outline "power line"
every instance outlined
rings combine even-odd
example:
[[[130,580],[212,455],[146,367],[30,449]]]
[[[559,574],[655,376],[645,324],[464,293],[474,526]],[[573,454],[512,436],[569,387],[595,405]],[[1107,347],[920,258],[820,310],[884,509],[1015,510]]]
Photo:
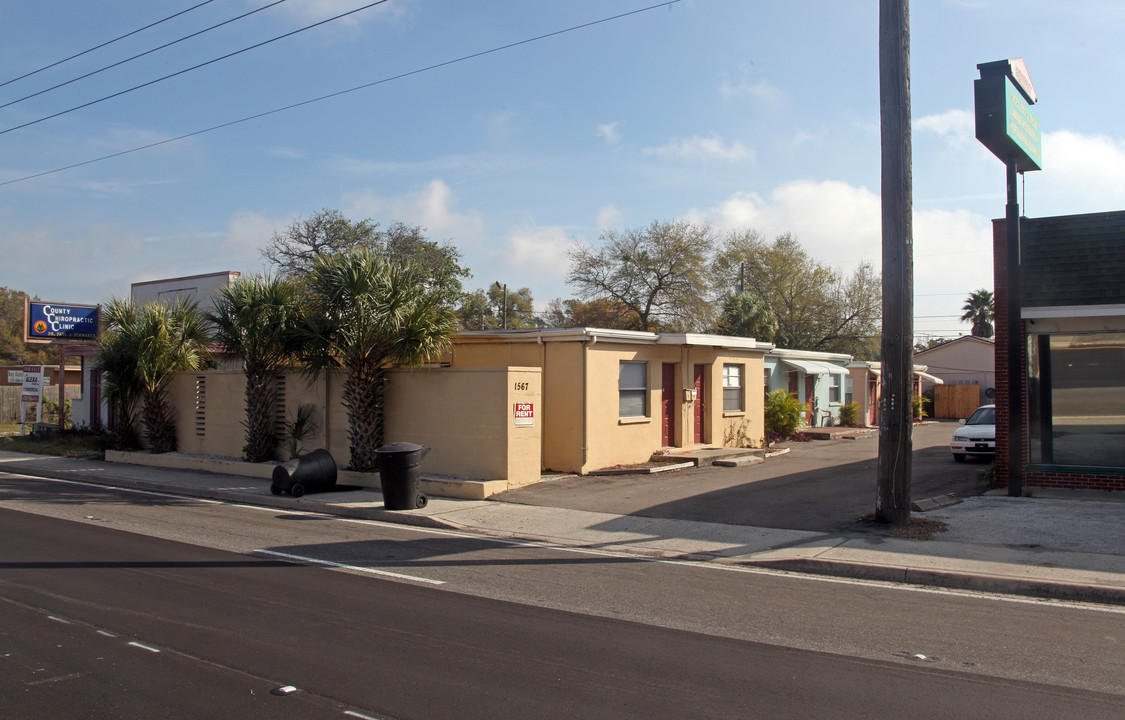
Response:
[[[0,87],[16,82],[84,55],[136,34],[199,8],[215,0],[205,0],[203,2],[155,22],[83,51],[64,59],[50,64],[7,81],[0,83]]]
[[[214,25],[133,56],[77,77],[1,105],[0,110],[20,102],[33,98],[124,64],[169,47],[254,14],[279,4],[288,0],[276,0],[271,3]]]
[[[682,0],[669,0],[657,4],[593,21],[475,53],[325,95],[227,122],[189,133],[61,167],[1,182],[0,187],[49,175],[142,151],[283,112],[427,72],[538,41],[676,4]]]
[[[389,0],[376,0],[369,4],[281,35],[242,49],[133,87],[44,117],[15,126],[0,131],[1,135],[76,111],[132,92],[187,73],[286,38],[384,3]]]

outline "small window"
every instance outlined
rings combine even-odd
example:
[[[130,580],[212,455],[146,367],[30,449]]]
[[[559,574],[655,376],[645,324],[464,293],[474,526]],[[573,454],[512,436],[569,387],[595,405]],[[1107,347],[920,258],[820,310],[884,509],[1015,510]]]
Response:
[[[723,369],[723,412],[743,412],[743,365],[729,364],[724,364]]]
[[[839,404],[841,399],[841,376],[836,374],[829,374],[829,402],[833,404]]]
[[[646,417],[648,412],[647,363],[643,362],[621,361],[619,371],[619,417],[625,418],[634,417]]]
[[[845,377],[845,403],[850,405],[854,400],[854,395],[853,380],[850,375]]]

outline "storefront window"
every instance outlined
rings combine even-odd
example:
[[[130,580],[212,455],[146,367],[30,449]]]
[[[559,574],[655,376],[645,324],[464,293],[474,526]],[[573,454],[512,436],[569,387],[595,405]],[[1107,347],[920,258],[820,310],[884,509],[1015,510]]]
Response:
[[[1028,431],[1031,463],[1101,467],[1125,467],[1125,361],[1125,333],[1098,333],[1094,334],[1033,334],[1028,337]]]

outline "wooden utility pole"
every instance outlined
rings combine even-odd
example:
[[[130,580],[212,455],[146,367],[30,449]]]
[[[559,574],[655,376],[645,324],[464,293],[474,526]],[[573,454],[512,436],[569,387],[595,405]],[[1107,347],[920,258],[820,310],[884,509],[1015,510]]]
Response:
[[[879,522],[902,525],[909,523],[913,417],[912,374],[913,313],[912,206],[912,172],[909,67],[909,0],[880,0],[880,21],[879,44],[880,74],[882,246],[882,305],[881,382],[878,478],[876,517]]]

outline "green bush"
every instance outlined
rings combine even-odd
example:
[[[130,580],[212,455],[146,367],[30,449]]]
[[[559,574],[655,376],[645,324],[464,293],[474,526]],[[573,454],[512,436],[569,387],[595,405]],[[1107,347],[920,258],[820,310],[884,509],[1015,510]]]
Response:
[[[915,422],[919,422],[924,418],[929,416],[923,407],[922,398],[919,396],[913,396],[913,417]]]
[[[805,423],[805,414],[809,409],[799,401],[796,394],[780,389],[768,394],[765,403],[765,427],[767,444],[789,438],[796,434]]]
[[[841,425],[851,427],[856,427],[859,414],[859,404],[855,401],[842,405],[839,411],[839,421]]]

